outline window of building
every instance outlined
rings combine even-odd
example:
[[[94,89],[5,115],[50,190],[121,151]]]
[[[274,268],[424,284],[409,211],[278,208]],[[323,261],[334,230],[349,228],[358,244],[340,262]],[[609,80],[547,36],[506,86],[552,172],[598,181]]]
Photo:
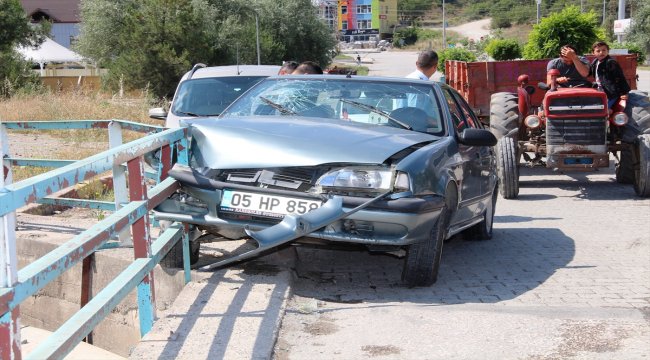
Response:
[[[371,29],[372,27],[371,28],[372,21],[370,20],[360,20],[358,21],[357,22],[357,28],[360,29]]]
[[[347,30],[348,28],[348,22],[345,20],[343,20],[341,24],[342,31],[343,30]]]
[[[357,5],[356,9],[358,14],[367,14],[371,13],[371,5]]]
[[[341,14],[347,14],[347,6],[341,6]]]

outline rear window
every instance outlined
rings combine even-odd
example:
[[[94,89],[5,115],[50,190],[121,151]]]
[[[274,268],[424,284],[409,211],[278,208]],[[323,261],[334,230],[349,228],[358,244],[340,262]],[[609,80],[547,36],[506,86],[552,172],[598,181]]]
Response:
[[[175,97],[173,106],[171,110],[174,115],[181,116],[217,116],[231,103],[247,90],[266,76],[232,76],[230,77],[208,78],[193,79],[182,82]]]

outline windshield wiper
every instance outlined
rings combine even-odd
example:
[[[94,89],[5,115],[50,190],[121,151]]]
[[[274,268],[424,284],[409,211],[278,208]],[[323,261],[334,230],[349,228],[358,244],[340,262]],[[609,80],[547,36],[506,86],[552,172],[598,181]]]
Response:
[[[176,113],[180,114],[178,115],[183,115],[195,117],[199,117],[202,116],[191,112],[179,111],[177,109]]]
[[[373,106],[359,102],[342,98],[338,98],[341,102],[353,105],[365,110],[373,112],[385,117],[389,120],[399,125],[405,129],[412,130],[411,126],[403,122],[392,117],[387,113]]]
[[[270,106],[279,111],[281,114],[286,115],[296,115],[296,112],[289,109],[266,98],[261,96],[259,98],[265,103]]]

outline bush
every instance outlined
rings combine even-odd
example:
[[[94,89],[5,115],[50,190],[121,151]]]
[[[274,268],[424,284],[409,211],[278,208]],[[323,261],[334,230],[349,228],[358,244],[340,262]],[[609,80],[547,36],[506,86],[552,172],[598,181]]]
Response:
[[[604,37],[604,30],[599,27],[599,19],[593,11],[583,14],[578,6],[569,6],[560,12],[551,14],[550,16],[542,19],[539,24],[534,26],[532,31],[529,35],[528,43],[524,46],[523,53],[524,58],[529,59],[541,59],[557,57],[562,46],[566,44],[571,44],[576,48],[578,54],[583,54],[591,51],[591,46],[595,41]]]
[[[443,51],[439,53],[438,71],[445,73],[445,61],[450,60],[457,60],[469,62],[476,61],[476,58],[474,54],[468,50],[460,48],[451,48]]]
[[[500,15],[495,15],[492,17],[491,24],[491,28],[493,29],[508,28],[512,26],[512,24],[508,15],[509,14],[498,14]]]
[[[401,28],[394,33],[394,38],[393,42],[396,46],[400,47],[410,45],[412,45],[416,43],[418,39],[418,32],[416,28],[412,27],[406,28]]]
[[[521,57],[521,48],[516,40],[508,39],[495,39],[490,41],[486,47],[485,50],[490,56],[496,60],[509,60],[516,59]]]
[[[644,64],[646,59],[646,55],[640,46],[635,43],[627,42],[620,45],[616,45],[611,47],[614,48],[623,48],[628,50],[628,53],[637,55],[637,63],[638,65],[642,65]]]

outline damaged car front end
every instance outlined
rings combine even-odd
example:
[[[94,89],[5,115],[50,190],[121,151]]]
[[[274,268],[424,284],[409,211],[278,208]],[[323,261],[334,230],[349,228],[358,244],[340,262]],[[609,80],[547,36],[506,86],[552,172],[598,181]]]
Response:
[[[488,217],[490,230],[494,206],[493,192],[496,179],[489,171],[485,172],[487,189],[463,192],[463,181],[473,182],[463,174],[463,155],[459,155],[459,147],[489,148],[493,137],[487,130],[477,129],[458,135],[447,122],[451,119],[440,91],[449,91],[427,82],[392,79],[356,79],[334,76],[296,76],[266,79],[241,97],[219,117],[198,120],[190,122],[190,165],[176,164],[169,173],[182,185],[177,193],[156,208],[156,219],[191,223],[206,231],[235,239],[248,236],[257,242],[257,249],[204,267],[210,269],[255,256],[261,252],[292,241],[312,240],[363,244],[372,250],[385,251],[407,249],[403,276],[406,283],[414,286],[431,284],[436,280],[443,240],[455,233],[477,226]],[[487,149],[483,172],[495,167]]]

